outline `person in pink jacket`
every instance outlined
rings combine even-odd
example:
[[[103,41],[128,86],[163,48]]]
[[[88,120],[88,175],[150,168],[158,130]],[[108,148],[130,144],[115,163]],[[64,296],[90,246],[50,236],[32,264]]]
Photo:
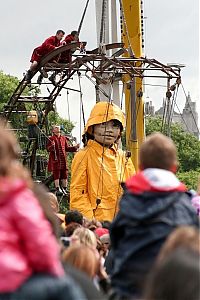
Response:
[[[1,125],[0,126],[0,299],[11,299],[4,296],[14,292],[19,296],[14,299],[28,299],[25,295],[21,296],[19,291],[25,286],[30,279],[42,274],[51,280],[55,278],[64,277],[64,272],[60,260],[60,248],[54,235],[50,224],[45,217],[44,212],[32,190],[33,186],[33,182],[27,170],[18,162],[17,157],[19,153],[19,148],[15,137]],[[37,290],[37,286],[32,288]],[[55,299],[64,299],[59,297]],[[42,284],[42,276],[40,279]],[[35,299],[41,299],[40,297]]]

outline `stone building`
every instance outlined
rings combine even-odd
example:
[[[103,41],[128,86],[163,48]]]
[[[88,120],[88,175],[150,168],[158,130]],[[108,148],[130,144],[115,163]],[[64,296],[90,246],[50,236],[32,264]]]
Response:
[[[173,122],[181,123],[184,129],[189,132],[193,134],[199,139],[198,119],[198,114],[196,110],[196,102],[193,102],[189,93],[188,92],[188,97],[187,95],[185,105],[182,112],[183,113],[178,113],[174,110],[173,112],[172,121]],[[157,116],[155,115],[160,116],[162,117],[164,112],[164,105],[161,107],[156,111],[155,110],[152,101],[147,101],[145,104],[145,113],[146,115]]]

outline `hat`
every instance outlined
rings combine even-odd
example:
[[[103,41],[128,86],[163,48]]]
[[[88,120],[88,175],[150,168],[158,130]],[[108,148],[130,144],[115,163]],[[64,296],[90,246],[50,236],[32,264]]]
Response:
[[[100,238],[100,239],[103,244],[105,243],[109,243],[110,245],[110,235],[108,234],[103,234]]]
[[[106,234],[109,234],[109,230],[105,228],[97,228],[94,232],[100,237]]]
[[[105,122],[107,122],[114,119],[119,121],[122,125],[124,128],[125,124],[125,119],[124,114],[120,108],[121,107],[119,107],[113,103],[107,102],[98,102],[93,108],[90,114],[90,116],[87,122],[84,131],[84,135],[87,131],[90,134],[92,134],[92,128],[91,126]]]

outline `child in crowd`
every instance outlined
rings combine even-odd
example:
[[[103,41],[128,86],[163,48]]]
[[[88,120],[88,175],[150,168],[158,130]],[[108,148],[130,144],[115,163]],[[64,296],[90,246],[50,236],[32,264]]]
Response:
[[[143,283],[146,275],[154,262],[164,241],[174,228],[183,225],[192,225],[198,227],[198,218],[194,209],[191,204],[190,196],[186,192],[186,186],[180,182],[175,175],[178,166],[176,146],[171,139],[159,133],[155,133],[147,137],[140,150],[139,165],[141,171],[127,181],[125,191],[120,202],[120,210],[110,229],[110,233],[114,265],[112,272],[112,285],[116,294],[122,297],[140,297]]]
[[[51,226],[46,218],[43,210],[38,200],[32,190],[34,186],[32,179],[28,172],[18,160],[20,151],[19,146],[15,137],[10,131],[4,128],[3,122],[0,126],[0,254],[0,299],[8,299],[12,296],[16,299],[44,299],[40,297],[42,292],[49,294],[47,290],[44,292],[46,286],[53,284],[60,287],[60,296],[56,299],[65,299],[61,297],[61,289],[62,287],[66,294],[68,278],[59,281],[59,277],[64,277],[64,271],[59,260],[60,249],[52,230]],[[75,299],[71,295],[69,290],[69,299]]]

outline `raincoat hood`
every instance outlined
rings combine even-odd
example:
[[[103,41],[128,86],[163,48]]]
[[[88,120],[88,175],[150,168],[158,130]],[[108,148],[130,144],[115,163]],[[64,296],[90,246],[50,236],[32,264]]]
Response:
[[[187,191],[185,185],[180,182],[172,172],[166,170],[158,169],[152,169],[150,168],[138,173],[126,181],[126,189],[124,199],[121,200],[120,205],[120,210],[125,213],[128,218],[136,220],[143,220],[151,218],[165,211],[179,199],[185,199],[191,207],[191,197],[186,193]]]
[[[185,185],[179,181],[177,177],[171,172],[167,170],[160,169],[154,168],[149,168],[138,173],[127,181],[126,184],[127,189],[136,194],[140,194],[146,192],[168,192],[177,191],[186,192],[187,190]]]
[[[105,122],[107,122],[114,119],[118,120],[122,125],[124,128],[125,126],[125,117],[121,109],[116,105],[112,103],[106,102],[98,102],[93,108],[84,130],[84,134],[87,133],[92,134],[92,128],[91,126]]]

